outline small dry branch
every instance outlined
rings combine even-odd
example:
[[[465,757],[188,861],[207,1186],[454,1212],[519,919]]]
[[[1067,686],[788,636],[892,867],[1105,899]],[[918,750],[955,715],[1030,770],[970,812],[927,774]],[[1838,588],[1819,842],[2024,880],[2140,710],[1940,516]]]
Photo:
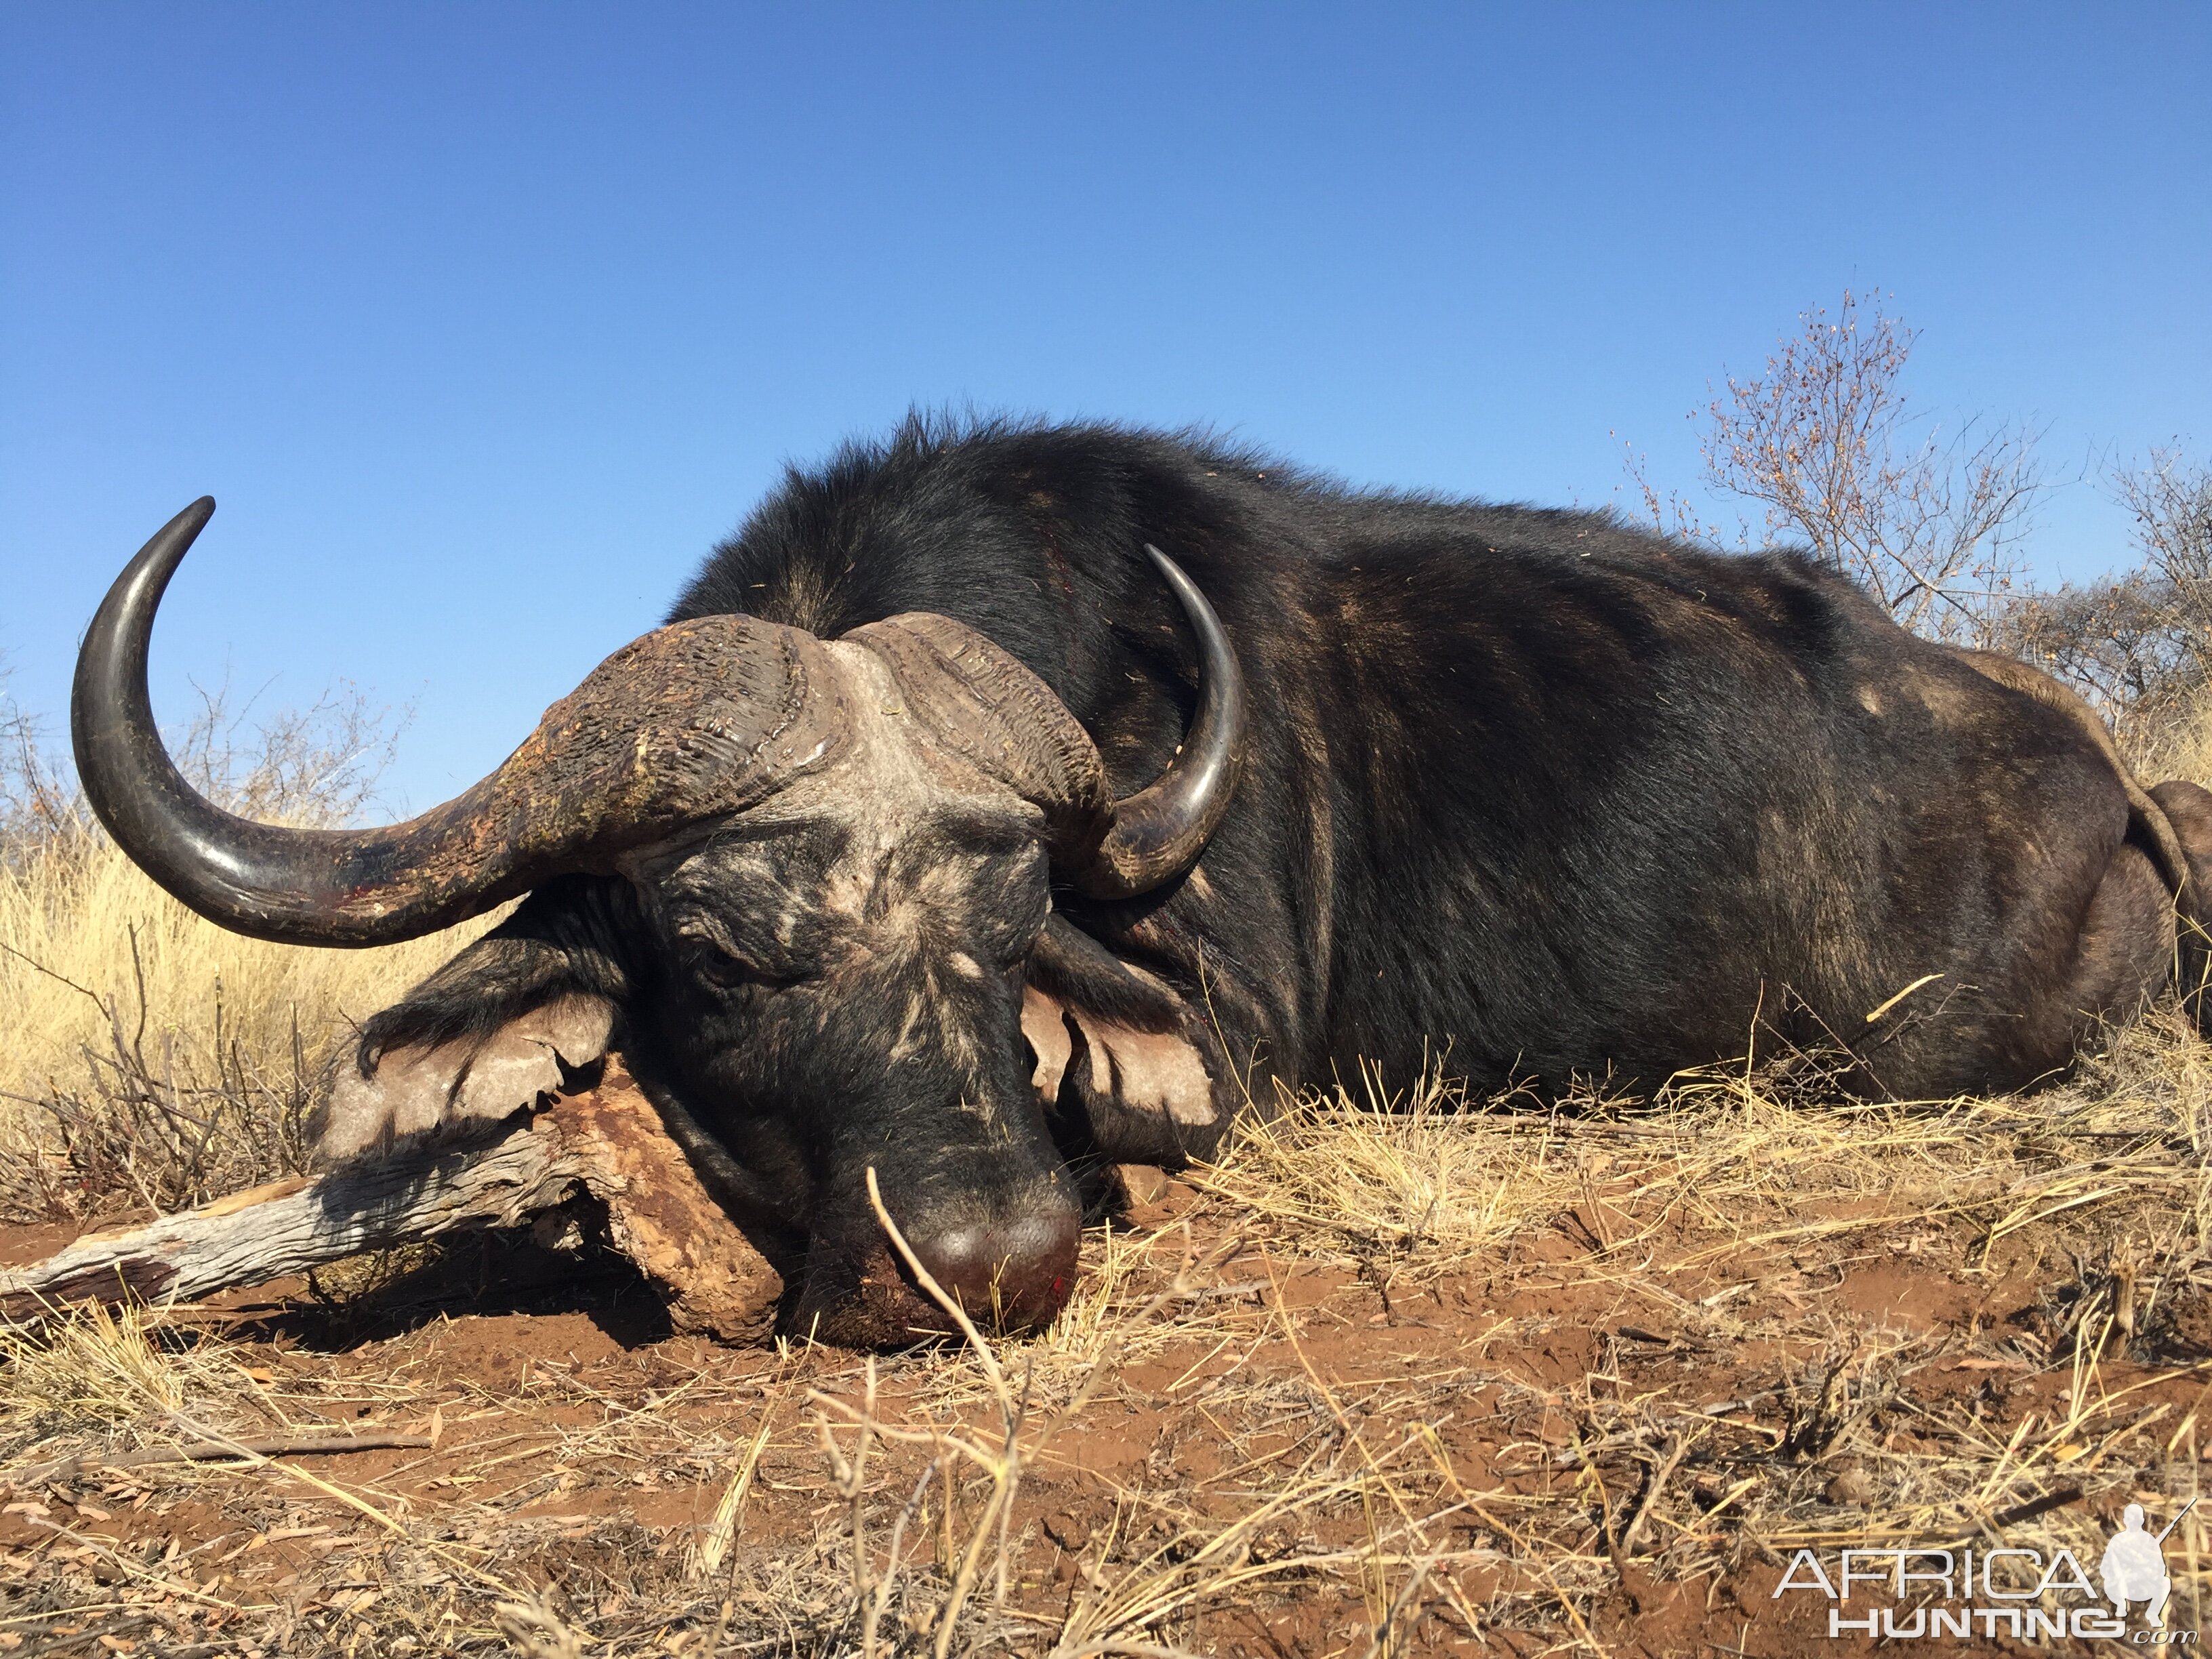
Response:
[[[305,1435],[236,1441],[202,1441],[110,1454],[82,1454],[14,1474],[7,1478],[18,1488],[29,1489],[73,1478],[88,1468],[117,1470],[168,1463],[228,1462],[244,1458],[335,1455],[370,1450],[426,1449],[434,1444],[431,1437],[417,1434],[370,1431],[359,1434]]]

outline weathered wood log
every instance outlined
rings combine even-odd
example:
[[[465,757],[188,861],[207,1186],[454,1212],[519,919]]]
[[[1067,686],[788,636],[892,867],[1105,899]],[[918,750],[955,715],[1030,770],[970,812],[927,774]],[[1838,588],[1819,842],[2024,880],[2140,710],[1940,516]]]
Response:
[[[674,1328],[733,1341],[757,1340],[771,1330],[782,1282],[714,1195],[720,1178],[711,1140],[687,1119],[671,1123],[612,1056],[599,1085],[511,1120],[504,1133],[487,1142],[404,1146],[319,1176],[264,1186],[134,1229],[87,1236],[43,1263],[0,1274],[0,1321],[20,1324],[73,1302],[191,1302],[234,1286],[266,1282],[356,1255],[460,1231],[519,1225],[586,1193],[605,1206],[612,1242],[665,1297]]]

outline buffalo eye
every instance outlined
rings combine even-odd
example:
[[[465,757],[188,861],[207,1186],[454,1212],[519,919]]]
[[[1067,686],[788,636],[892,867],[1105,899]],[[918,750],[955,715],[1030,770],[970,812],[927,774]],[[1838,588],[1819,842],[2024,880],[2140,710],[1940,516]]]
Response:
[[[694,965],[698,975],[718,988],[727,990],[750,986],[773,988],[792,984],[803,975],[769,969],[718,945],[706,944],[697,952]]]
[[[695,965],[697,974],[710,983],[724,988],[733,988],[744,981],[746,965],[741,958],[715,947],[709,946],[700,952]]]

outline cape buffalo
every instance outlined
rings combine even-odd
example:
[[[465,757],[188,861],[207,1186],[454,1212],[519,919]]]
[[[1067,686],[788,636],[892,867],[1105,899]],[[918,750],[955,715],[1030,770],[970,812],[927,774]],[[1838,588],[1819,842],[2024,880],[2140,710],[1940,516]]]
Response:
[[[393,829],[310,833],[231,817],[185,786],[157,738],[143,678],[155,606],[213,503],[197,502],[151,540],[110,592],[82,649],[72,719],[83,785],[118,842],[182,900],[222,925],[279,941],[359,945],[415,937],[526,893],[515,913],[368,1026],[322,1120],[324,1154],[345,1158],[452,1117],[502,1115],[617,1043],[727,1146],[796,1261],[793,1324],[861,1343],[940,1322],[891,1264],[864,1191],[869,1166],[923,1259],[968,1304],[1017,1327],[1048,1319],[1069,1292],[1083,1213],[1069,1161],[1171,1162],[1211,1151],[1241,1103],[1370,1066],[1405,1079],[1441,1050],[1476,1090],[1601,1076],[1646,1092],[1680,1069],[1742,1054],[1760,1019],[1796,1042],[1850,1043],[1852,1089],[1913,1097],[2023,1087],[2061,1067],[2100,1022],[2203,969],[2197,907],[2212,853],[2212,795],[2185,783],[2138,788],[2087,708],[2033,671],[1910,636],[1849,581],[1791,551],[1730,556],[1633,531],[1608,516],[1352,489],[1206,440],[1105,427],[918,422],[788,479],[712,555],[661,627],[609,658],[492,775],[451,803]]]

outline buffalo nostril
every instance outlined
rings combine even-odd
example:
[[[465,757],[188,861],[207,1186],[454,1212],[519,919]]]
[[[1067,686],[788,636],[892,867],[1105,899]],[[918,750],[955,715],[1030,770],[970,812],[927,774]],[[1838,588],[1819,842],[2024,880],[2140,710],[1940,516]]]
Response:
[[[994,1323],[1003,1329],[1029,1328],[1047,1323],[1067,1300],[1075,1281],[1080,1241],[1080,1217],[1072,1210],[1054,1206],[1051,1210],[1006,1221],[956,1225],[913,1241],[916,1255],[937,1282],[972,1318]]]

